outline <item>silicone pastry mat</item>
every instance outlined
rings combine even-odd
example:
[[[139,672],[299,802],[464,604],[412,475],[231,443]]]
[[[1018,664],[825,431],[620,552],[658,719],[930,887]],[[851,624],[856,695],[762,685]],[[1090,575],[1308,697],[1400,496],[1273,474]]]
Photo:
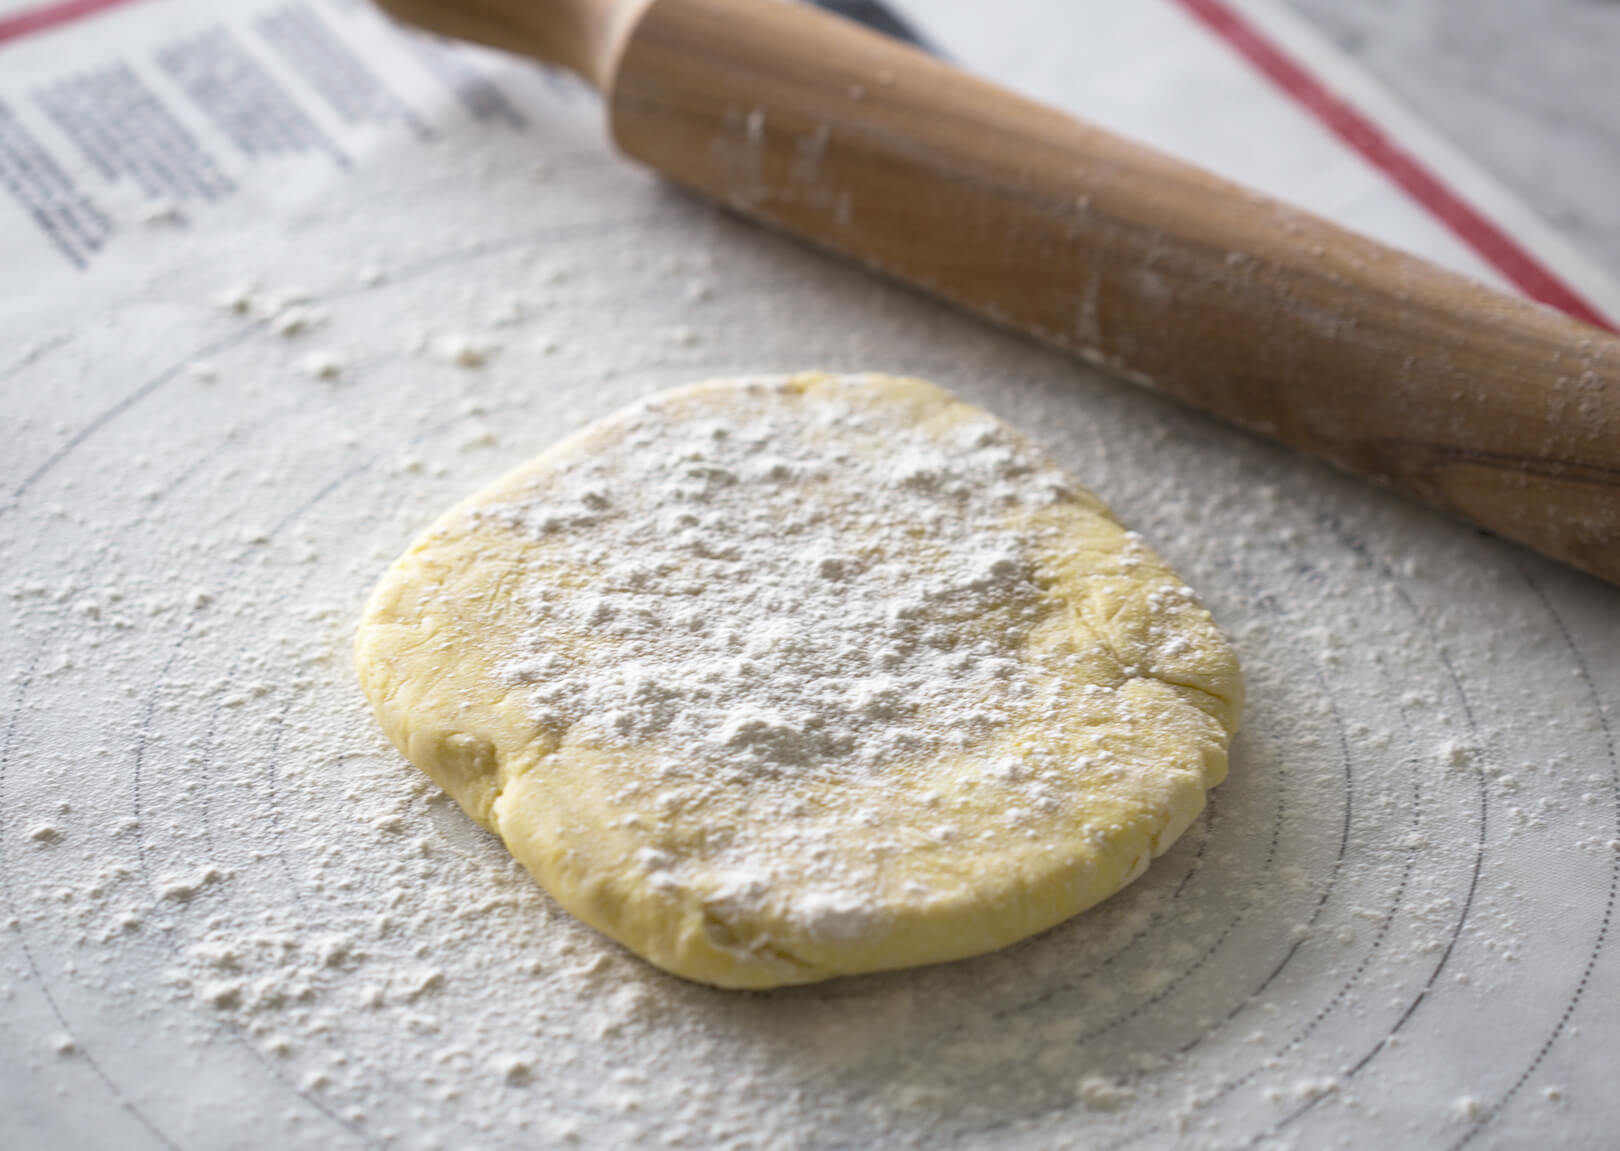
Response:
[[[590,93],[529,64],[399,33],[361,3],[146,2],[0,6],[0,771],[0,1139],[7,1147],[1067,1146],[1601,1145],[1619,1117],[1605,1062],[1620,1034],[1620,982],[1611,921],[1620,855],[1613,723],[1620,692],[1620,597],[1612,590],[730,219],[611,155]],[[380,570],[440,508],[580,424],[650,390],[698,377],[814,367],[926,375],[1026,429],[1147,537],[1200,591],[1239,646],[1252,696],[1230,777],[1188,836],[1125,894],[1045,936],[980,960],[766,995],[720,993],[663,976],[573,922],[381,740],[354,685],[347,644],[361,601]],[[1276,8],[1214,1],[917,3],[892,6],[928,45],[968,66],[1473,274],[1603,322],[1620,294],[1504,193]]]

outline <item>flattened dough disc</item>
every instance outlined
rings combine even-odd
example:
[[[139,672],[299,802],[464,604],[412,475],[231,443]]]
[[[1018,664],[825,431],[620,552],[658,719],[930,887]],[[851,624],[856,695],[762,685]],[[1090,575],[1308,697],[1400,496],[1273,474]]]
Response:
[[[674,974],[726,987],[765,987],[971,956],[1043,930],[1120,890],[1186,829],[1224,774],[1243,689],[1232,651],[1191,591],[1101,504],[1004,423],[918,379],[806,376],[712,382],[659,394],[585,429],[445,514],[382,578],[355,640],[360,680],[391,740],[506,846],[567,910]]]

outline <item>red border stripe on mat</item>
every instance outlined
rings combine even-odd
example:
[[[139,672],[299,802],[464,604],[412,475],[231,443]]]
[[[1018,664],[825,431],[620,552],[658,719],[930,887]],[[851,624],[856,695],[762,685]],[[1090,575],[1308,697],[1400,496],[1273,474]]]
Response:
[[[62,2],[26,10],[8,17],[0,17],[0,43],[19,38],[78,20],[104,10],[130,3],[135,0],[62,0]]]
[[[1222,0],[1174,0],[1227,43],[1343,141],[1390,178],[1530,298],[1563,311],[1590,324],[1613,331],[1620,329],[1521,245],[1462,198],[1378,126],[1338,96],[1270,40],[1246,18]]]

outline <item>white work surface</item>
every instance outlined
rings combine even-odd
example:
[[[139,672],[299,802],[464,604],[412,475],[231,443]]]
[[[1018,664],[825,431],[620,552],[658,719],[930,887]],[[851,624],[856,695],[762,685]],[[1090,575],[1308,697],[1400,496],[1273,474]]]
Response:
[[[1620,593],[715,212],[611,155],[593,96],[521,62],[401,38],[362,4],[150,0],[0,44],[0,1082],[0,1145],[6,1148],[1011,1147],[1602,1147],[1620,1123],[1610,1058],[1620,1040],[1620,813],[1614,731],[1620,694]],[[930,377],[1025,428],[1150,539],[1203,595],[1240,650],[1251,694],[1230,777],[1188,836],[1124,894],[1048,934],[982,959],[762,995],[718,992],[663,975],[568,918],[380,738],[355,687],[347,644],[360,604],[379,571],[440,508],[583,422],[651,389],[706,376],[806,368],[884,369]],[[1620,293],[1514,201],[1279,10],[1175,0],[917,1],[901,6],[932,45],[967,65],[1497,283],[1516,282],[1262,75],[1200,16],[1234,12],[1381,128],[1541,272],[1603,314],[1620,315]]]

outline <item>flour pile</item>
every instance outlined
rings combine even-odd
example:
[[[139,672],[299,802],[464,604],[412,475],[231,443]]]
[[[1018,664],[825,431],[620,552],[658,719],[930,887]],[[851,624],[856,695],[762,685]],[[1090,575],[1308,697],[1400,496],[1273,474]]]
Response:
[[[658,741],[662,772],[717,763],[724,783],[742,783],[780,772],[872,773],[898,755],[924,756],[980,738],[1034,689],[1014,656],[1050,606],[1039,603],[1025,537],[1006,524],[1008,509],[1049,502],[1064,490],[1061,475],[991,421],[953,428],[956,451],[870,405],[824,404],[798,423],[788,407],[765,408],[749,418],[657,431],[664,418],[656,402],[641,410],[614,451],[567,468],[538,504],[500,507],[491,513],[538,537],[562,538],[568,565],[600,573],[587,593],[533,583],[523,598],[540,623],[530,635],[538,651],[505,661],[500,670],[509,683],[525,685],[538,716],[551,725],[581,724],[599,740]],[[599,638],[565,657],[548,643],[558,629]],[[837,443],[884,442],[887,452],[825,452],[829,436]]]

